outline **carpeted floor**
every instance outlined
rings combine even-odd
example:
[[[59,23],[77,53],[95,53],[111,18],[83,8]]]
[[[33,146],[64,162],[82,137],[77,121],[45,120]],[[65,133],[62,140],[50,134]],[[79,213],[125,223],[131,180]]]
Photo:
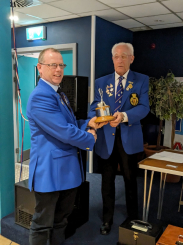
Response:
[[[127,216],[125,204],[125,197],[123,177],[119,175],[116,178],[116,199],[114,219],[114,223],[110,234],[106,236],[102,236],[99,232],[100,226],[102,222],[102,209],[101,186],[101,178],[100,174],[87,174],[87,179],[90,183],[90,215],[89,222],[77,229],[76,233],[65,241],[64,245],[115,245],[118,240],[118,233],[119,225],[125,220]],[[162,215],[161,220],[157,220],[158,199],[159,195],[159,174],[155,173],[152,189],[151,202],[150,201],[149,222],[151,223],[162,224],[164,228],[169,224],[175,225],[176,226],[183,227],[183,206],[179,214],[178,209],[181,188],[182,182],[176,183],[166,183],[163,206]],[[14,223],[14,214],[12,214],[2,219],[2,235],[22,245],[28,245],[28,235],[29,231]],[[144,181],[143,170],[139,170],[138,179],[139,207],[139,217],[142,218],[143,198],[143,189]],[[149,173],[148,175],[148,182],[149,180]]]

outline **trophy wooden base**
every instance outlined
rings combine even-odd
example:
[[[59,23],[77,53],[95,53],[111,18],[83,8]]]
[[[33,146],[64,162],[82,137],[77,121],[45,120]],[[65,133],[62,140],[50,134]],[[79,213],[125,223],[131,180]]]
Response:
[[[95,123],[100,123],[105,122],[112,121],[116,119],[114,116],[100,116],[102,117],[97,117],[97,120],[96,118]]]

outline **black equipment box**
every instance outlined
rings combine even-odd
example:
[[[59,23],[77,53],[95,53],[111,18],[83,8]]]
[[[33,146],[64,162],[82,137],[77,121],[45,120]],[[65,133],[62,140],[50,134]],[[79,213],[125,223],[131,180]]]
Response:
[[[35,202],[34,191],[30,192],[28,188],[28,179],[22,181],[15,184],[15,223],[28,229],[29,229],[31,224],[33,213],[34,215]],[[84,181],[78,189],[78,191],[75,202],[73,211],[69,217],[68,218],[68,228],[72,229],[73,230],[79,227],[88,221],[89,217],[89,183],[88,181]]]
[[[87,119],[88,102],[88,77],[64,75],[62,81],[59,86],[60,86],[61,90],[65,93],[69,100],[71,106],[76,117],[76,119]]]
[[[119,238],[118,245],[156,245],[156,243],[163,232],[163,230],[162,226],[154,224],[149,224],[149,223],[138,220],[134,220],[126,219],[119,227]]]

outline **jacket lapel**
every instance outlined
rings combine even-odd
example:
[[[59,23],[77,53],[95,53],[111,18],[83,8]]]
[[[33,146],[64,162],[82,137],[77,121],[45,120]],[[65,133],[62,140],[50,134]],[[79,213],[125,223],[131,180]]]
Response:
[[[76,121],[74,115],[72,115],[66,104],[64,102],[60,97],[60,95],[56,92],[55,91],[53,88],[41,79],[40,79],[38,83],[38,87],[42,87],[42,88],[47,90],[49,94],[50,93],[51,94],[52,92],[55,96],[56,94],[56,97],[58,101],[58,103],[61,109],[63,110],[64,107],[64,109],[74,123],[76,124]]]
[[[108,79],[106,84],[105,82],[106,87],[105,88],[105,93],[108,101],[106,101],[104,100],[106,104],[110,106],[111,113],[112,112],[114,111],[115,99],[115,73],[113,73],[109,79]]]
[[[71,113],[68,107],[64,102],[60,96],[59,94],[56,94],[58,102],[59,105],[62,111],[63,111],[63,107],[65,112],[66,110],[67,115],[68,114],[72,121],[74,121],[75,125],[76,124],[74,115]]]
[[[135,77],[132,71],[130,70],[128,74],[126,83],[124,91],[122,98],[121,109],[129,95],[130,94],[132,93],[134,85],[135,85]],[[129,87],[131,86],[132,88]]]

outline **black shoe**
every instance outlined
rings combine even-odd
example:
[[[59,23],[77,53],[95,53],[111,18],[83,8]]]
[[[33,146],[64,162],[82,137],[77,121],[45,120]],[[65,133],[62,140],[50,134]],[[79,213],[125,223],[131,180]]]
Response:
[[[104,222],[100,228],[100,234],[105,235],[109,234],[111,230],[111,225],[110,224],[106,222],[105,224]]]

